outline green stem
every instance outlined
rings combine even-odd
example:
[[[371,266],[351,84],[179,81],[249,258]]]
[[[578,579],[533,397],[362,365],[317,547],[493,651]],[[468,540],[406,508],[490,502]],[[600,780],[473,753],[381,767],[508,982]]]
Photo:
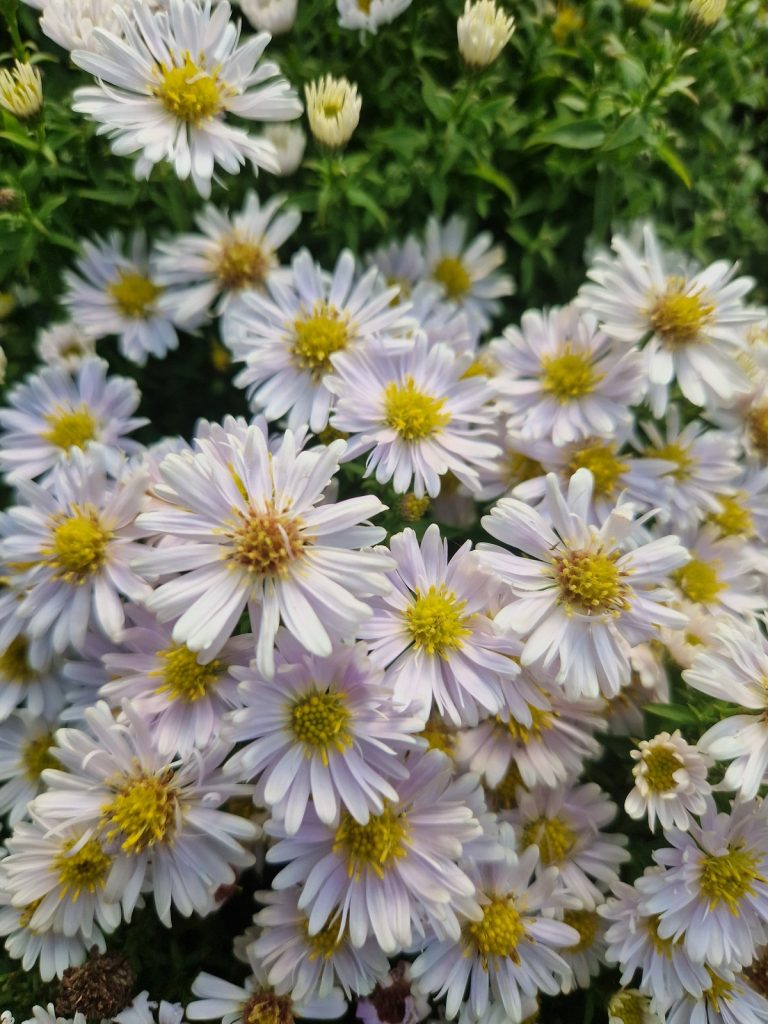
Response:
[[[22,41],[18,25],[17,10],[17,3],[12,3],[4,12],[4,17],[13,46],[14,54],[19,61],[25,62],[27,57],[26,49]]]

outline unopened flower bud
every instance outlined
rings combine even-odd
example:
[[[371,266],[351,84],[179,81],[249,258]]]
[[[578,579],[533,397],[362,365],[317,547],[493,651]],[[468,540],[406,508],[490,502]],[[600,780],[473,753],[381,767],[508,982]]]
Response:
[[[514,18],[506,15],[502,9],[498,8],[493,0],[478,0],[474,4],[470,0],[466,0],[464,12],[457,22],[457,32],[459,48],[462,57],[467,64],[476,68],[483,68],[495,61],[512,36],[515,26]]]
[[[308,119],[312,133],[318,142],[331,149],[341,148],[348,142],[358,124],[362,103],[357,93],[357,86],[343,77],[338,79],[326,74],[321,80],[310,83],[305,89]]]
[[[243,13],[254,28],[267,31],[274,35],[278,35],[289,31],[295,22],[297,11],[297,0],[241,0],[240,6]]]
[[[32,65],[28,63],[23,63],[16,60],[12,72],[5,69],[0,69],[0,106],[7,110],[20,120],[31,119],[39,113],[43,103],[42,80],[40,72]]]

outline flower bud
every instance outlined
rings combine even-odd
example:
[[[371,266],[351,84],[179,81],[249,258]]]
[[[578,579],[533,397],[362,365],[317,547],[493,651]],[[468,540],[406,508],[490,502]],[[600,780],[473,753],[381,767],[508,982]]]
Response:
[[[20,120],[31,119],[39,113],[43,103],[42,80],[40,73],[34,66],[28,63],[23,63],[16,60],[14,64],[14,68],[12,72],[5,69],[0,69],[0,106],[7,110]]]
[[[278,35],[289,31],[295,22],[297,11],[297,0],[241,0],[240,6],[243,13],[255,29],[268,31],[273,35]]]
[[[307,113],[311,131],[317,141],[328,148],[335,149],[343,147],[349,140],[358,124],[362,103],[357,93],[357,86],[351,83],[344,77],[338,79],[326,74],[322,79],[311,83],[305,87]]]
[[[515,26],[514,18],[506,15],[502,9],[498,8],[493,0],[478,0],[474,4],[470,0],[466,0],[464,12],[457,22],[457,34],[460,53],[465,62],[472,67],[483,68],[491,64],[498,56],[513,34]]]

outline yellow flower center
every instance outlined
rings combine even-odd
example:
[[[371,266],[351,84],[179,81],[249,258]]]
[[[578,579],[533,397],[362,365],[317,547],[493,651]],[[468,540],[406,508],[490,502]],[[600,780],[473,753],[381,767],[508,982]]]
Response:
[[[676,789],[677,784],[674,779],[674,773],[684,766],[684,762],[674,751],[662,746],[656,746],[645,750],[642,760],[646,770],[644,776],[651,791],[657,793],[665,792]]]
[[[699,884],[701,892],[709,901],[711,910],[721,903],[725,903],[733,914],[738,916],[740,902],[744,897],[755,893],[754,882],[766,882],[756,869],[760,858],[738,846],[721,855],[709,854],[702,857]]]
[[[577,954],[589,949],[595,942],[599,930],[600,918],[596,912],[587,910],[569,910],[564,911],[564,923],[575,929],[579,935],[579,941],[575,944],[567,947],[567,952]]]
[[[692,469],[696,462],[681,445],[674,443],[669,443],[657,448],[648,449],[646,453],[649,457],[661,459],[674,463],[676,468],[669,473],[677,482],[682,482],[690,478]]]
[[[29,740],[23,745],[21,751],[21,762],[23,766],[25,777],[32,782],[38,782],[44,769],[60,767],[57,759],[51,752],[53,738],[52,734],[48,733]]]
[[[242,1018],[243,1024],[293,1024],[294,1020],[290,996],[277,996],[273,991],[259,991],[245,1005]]]
[[[737,494],[733,496],[727,495],[719,495],[717,499],[720,506],[720,512],[710,514],[709,520],[717,526],[722,536],[743,536],[749,538],[754,535],[754,527],[752,515],[741,503],[744,495]]]
[[[510,958],[516,963],[520,962],[518,947],[526,932],[524,920],[516,906],[513,897],[493,899],[490,903],[481,907],[483,915],[482,920],[468,922],[464,928],[464,937],[468,946],[478,954],[484,969],[488,969],[489,961],[494,958]]]
[[[162,678],[162,684],[156,689],[157,694],[167,695],[171,700],[177,700],[186,703],[193,703],[203,698],[221,675],[224,667],[220,660],[214,660],[206,664],[200,664],[197,659],[197,654],[184,645],[174,645],[157,653],[162,667],[154,670],[151,674]]]
[[[119,840],[122,850],[128,854],[137,854],[158,844],[171,841],[176,827],[177,809],[177,796],[171,785],[172,772],[163,777],[153,776],[124,777],[113,800],[102,808],[102,823],[107,841]]]
[[[378,877],[383,878],[385,869],[395,860],[406,855],[405,841],[408,835],[407,822],[403,814],[399,813],[386,802],[383,811],[377,815],[371,815],[367,824],[361,825],[347,811],[343,814],[335,835],[334,852],[343,854],[347,862],[349,877],[359,880],[366,869],[371,869]]]
[[[687,599],[694,603],[712,603],[726,585],[719,580],[716,567],[718,563],[709,563],[695,558],[672,573],[672,578]]]
[[[109,285],[107,290],[119,312],[128,318],[139,319],[147,319],[154,311],[154,304],[162,289],[145,276],[133,271],[120,271],[117,280]]]
[[[285,575],[290,562],[301,556],[306,541],[301,532],[301,521],[278,512],[271,506],[265,512],[257,512],[250,509],[246,515],[239,514],[242,521],[233,534],[233,560],[250,573],[261,577]]]
[[[672,276],[667,279],[667,290],[655,299],[649,310],[649,319],[655,333],[661,337],[665,343],[673,347],[689,344],[698,340],[703,329],[711,320],[716,307],[703,299],[703,291],[687,293],[687,283],[684,278]]]
[[[96,509],[75,510],[73,515],[58,522],[53,529],[50,547],[42,550],[48,557],[58,579],[73,585],[81,585],[100,570],[106,562],[107,548],[113,534],[101,524]]]
[[[246,288],[259,288],[263,285],[270,262],[269,256],[260,245],[240,239],[234,234],[222,244],[216,263],[216,276],[225,288],[231,290],[238,290]]]
[[[751,442],[759,454],[764,460],[768,458],[768,405],[764,405],[755,407],[751,410],[747,419],[747,425]]]
[[[448,298],[454,301],[460,301],[469,291],[471,287],[471,277],[461,260],[456,257],[443,257],[435,266],[432,272],[433,278],[441,284]]]
[[[495,811],[508,810],[518,806],[517,792],[519,788],[526,789],[517,765],[513,759],[503,778],[495,788],[486,791],[489,806]]]
[[[649,999],[636,991],[624,991],[616,994],[609,1003],[609,1014],[611,1019],[616,1018],[623,1024],[645,1024],[648,1018]]]
[[[341,113],[344,108],[344,104],[343,101],[335,100],[326,100],[322,105],[321,109],[323,116],[329,119],[335,118]]]
[[[567,473],[572,476],[579,468],[586,468],[591,472],[594,478],[594,493],[599,496],[612,497],[616,492],[621,476],[629,469],[629,464],[617,457],[617,447],[615,443],[606,443],[596,442],[573,452],[567,464]]]
[[[364,14],[370,14],[371,0],[357,0],[357,6]]]
[[[541,463],[519,452],[507,450],[504,457],[503,479],[510,489],[518,484],[544,475],[544,470]]]
[[[512,717],[505,719],[497,715],[495,720],[502,728],[507,730],[514,741],[527,745],[531,740],[540,741],[543,732],[550,730],[554,725],[554,721],[557,716],[555,712],[539,708],[529,704],[528,706],[531,717],[531,724],[527,727]]]
[[[417,390],[414,380],[409,375],[402,386],[394,382],[388,383],[384,390],[384,416],[386,425],[398,433],[401,439],[408,442],[422,440],[439,432],[451,419],[450,413],[442,412],[446,401],[431,396]]]
[[[38,679],[38,674],[28,663],[28,643],[24,637],[18,635],[0,655],[0,677],[7,681],[17,683],[29,683]]]
[[[292,353],[295,362],[303,370],[309,371],[316,380],[332,370],[331,356],[347,348],[351,338],[348,315],[324,301],[317,301],[310,316],[296,319],[293,326]]]
[[[715,1013],[720,1013],[722,1003],[730,1002],[734,994],[733,987],[733,983],[726,980],[718,976],[707,967],[711,982],[710,987],[703,992],[703,997]],[[707,1010],[707,1017],[710,1015]]]
[[[453,756],[456,739],[455,730],[451,729],[438,714],[432,714],[427,721],[423,730],[419,735],[426,741],[430,749],[437,749],[449,756]]]
[[[308,929],[308,920],[304,924],[306,940],[313,951],[308,955],[310,961],[318,959],[330,960],[335,955],[345,938],[345,934],[340,929],[338,920],[332,920],[314,935],[310,935]]]
[[[426,593],[415,592],[415,599],[405,612],[406,627],[416,650],[424,650],[430,655],[445,656],[448,651],[462,649],[464,638],[471,634],[471,630],[467,625],[469,617],[461,614],[466,602],[457,599],[454,593],[447,589],[444,585],[438,588],[432,585]]]
[[[571,343],[567,342],[559,355],[544,356],[541,361],[542,376],[541,380],[543,390],[553,396],[559,403],[564,404],[592,393],[597,384],[603,379],[604,375],[596,372],[592,364],[590,352],[573,351]]]
[[[324,763],[328,764],[328,749],[333,748],[341,753],[352,744],[352,738],[349,732],[350,714],[344,703],[344,695],[338,692],[324,691],[314,688],[309,692],[301,697],[293,703],[290,715],[290,723],[292,731],[297,740],[305,745],[307,756],[318,752]]]
[[[414,493],[410,492],[403,495],[398,502],[398,510],[402,519],[407,522],[417,522],[423,518],[429,510],[430,506],[430,499],[426,496],[418,498]]]
[[[77,900],[83,890],[92,893],[103,888],[111,866],[111,859],[104,851],[99,841],[93,837],[72,853],[76,840],[69,840],[55,859],[53,867],[58,874],[59,882],[62,887],[62,895],[69,894],[73,902]]]
[[[98,423],[85,405],[81,405],[77,409],[69,410],[62,409],[44,417],[49,429],[42,434],[42,439],[61,449],[66,450],[73,447],[82,448],[90,441],[96,439]]]
[[[161,62],[156,69],[156,73],[160,79],[160,84],[154,88],[153,93],[167,110],[180,120],[197,127],[214,117],[222,109],[224,90],[222,84],[192,59],[188,52],[183,54],[184,62],[181,66],[169,66]]]
[[[673,938],[662,938],[659,934],[658,929],[660,922],[660,918],[655,915],[650,917],[642,919],[645,924],[647,933],[655,952],[659,955],[670,959],[675,945]]]
[[[521,842],[521,850],[535,844],[538,845],[542,862],[547,866],[558,864],[570,854],[577,841],[577,835],[572,829],[569,824],[559,817],[550,818],[541,817],[527,823],[522,831]]]
[[[618,554],[608,555],[601,551],[570,550],[556,558],[554,563],[555,575],[561,589],[561,599],[569,609],[586,614],[619,614],[629,608],[626,596],[627,588],[616,562]]]

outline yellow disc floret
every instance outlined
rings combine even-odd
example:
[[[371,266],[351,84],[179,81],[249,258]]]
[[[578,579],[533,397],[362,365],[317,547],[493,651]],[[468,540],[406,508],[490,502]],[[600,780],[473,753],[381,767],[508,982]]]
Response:
[[[618,554],[607,554],[600,550],[570,550],[556,558],[554,563],[555,577],[560,586],[562,602],[571,610],[586,614],[605,614],[618,615],[629,607],[626,596],[627,587],[623,580],[623,574],[617,564]]]
[[[408,834],[407,822],[404,816],[386,802],[380,814],[370,816],[368,823],[363,825],[356,821],[348,812],[344,813],[335,835],[334,852],[342,854],[346,861],[350,878],[360,879],[367,868],[383,879],[385,870],[393,861],[406,855],[405,841]]]
[[[590,352],[573,351],[572,345],[568,341],[557,355],[543,357],[541,361],[542,376],[541,381],[543,390],[553,396],[559,403],[564,404],[592,393],[604,375],[599,373],[594,369]]]
[[[75,409],[60,409],[44,417],[49,429],[41,435],[44,440],[63,450],[75,447],[83,449],[88,442],[96,439],[98,426],[97,422],[84,404]]]
[[[718,562],[707,562],[694,558],[686,564],[672,573],[672,578],[687,599],[692,602],[707,604],[713,602],[726,585],[719,579],[717,569]]]
[[[699,888],[712,909],[721,904],[726,904],[731,913],[738,916],[740,902],[746,896],[755,894],[755,883],[759,882],[765,884],[766,880],[757,869],[760,859],[758,855],[737,846],[723,854],[705,854],[702,858],[700,866]]]
[[[564,913],[564,923],[575,929],[579,935],[579,941],[575,944],[567,947],[567,952],[574,954],[582,952],[590,948],[593,944],[597,936],[601,919],[595,911],[567,909]]]
[[[436,398],[418,390],[412,377],[407,376],[402,386],[394,382],[388,383],[384,390],[384,417],[386,425],[396,431],[401,439],[408,442],[422,440],[435,434],[450,422],[451,414],[443,411],[445,403],[444,399]]]
[[[468,625],[469,617],[462,614],[466,602],[458,599],[455,594],[444,586],[436,587],[432,585],[425,594],[415,591],[415,599],[405,611],[406,628],[416,649],[425,651],[430,655],[446,656],[448,652],[461,649],[465,638],[472,633]]]
[[[243,1008],[242,1020],[243,1024],[294,1024],[294,1019],[291,1000],[289,996],[279,996],[270,990],[263,990],[255,993]]]
[[[344,940],[346,934],[340,928],[338,920],[332,920],[316,933],[310,936],[308,929],[308,921],[305,922],[305,933],[307,944],[312,948],[309,957],[310,961],[318,959],[330,960],[335,954]]]
[[[706,301],[703,290],[689,292],[686,280],[680,277],[669,277],[667,281],[666,291],[654,300],[649,310],[649,319],[655,333],[661,337],[665,343],[673,347],[689,344],[698,341],[704,328],[711,322],[715,307],[711,302]]]
[[[718,495],[717,500],[720,506],[720,511],[710,514],[708,520],[717,526],[722,536],[742,536],[748,538],[754,537],[754,525],[751,513],[742,503],[745,496],[741,494],[734,495]]]
[[[154,311],[155,302],[162,290],[147,277],[137,272],[123,270],[119,272],[117,280],[108,286],[108,292],[119,312],[130,319],[147,319]]]
[[[310,315],[295,320],[293,326],[292,353],[295,363],[302,369],[311,373],[314,379],[318,380],[332,369],[331,356],[346,349],[351,339],[351,334],[348,315],[340,311],[325,301],[317,301],[314,306]]]
[[[657,793],[667,792],[675,789],[677,785],[674,778],[674,773],[684,766],[683,760],[671,749],[665,746],[650,746],[645,752],[642,759],[645,768],[644,777],[651,791]]]
[[[226,289],[239,290],[246,288],[259,288],[263,285],[270,262],[268,255],[260,245],[241,239],[236,234],[224,241],[218,254],[215,269],[216,276]]]
[[[221,83],[192,59],[188,52],[183,55],[183,64],[166,66],[163,62],[155,69],[160,81],[153,91],[164,107],[177,118],[196,127],[213,118],[222,109],[224,89]]]
[[[102,808],[102,823],[108,841],[118,841],[123,851],[129,854],[137,854],[160,843],[166,843],[172,840],[176,828],[178,808],[176,793],[171,783],[172,776],[168,773],[163,776],[127,776],[122,779],[113,800]]]
[[[594,480],[594,492],[597,496],[609,498],[614,496],[617,490],[622,476],[629,468],[629,464],[617,455],[617,445],[612,442],[595,442],[572,452],[567,465],[568,476],[573,475],[579,468],[586,468],[592,473]]]
[[[343,693],[327,690],[321,690],[315,687],[292,704],[290,715],[290,727],[296,739],[305,746],[307,755],[318,753],[327,765],[329,747],[342,752],[351,745],[352,739],[348,729],[351,715],[344,702]]]
[[[271,506],[263,511],[250,510],[246,514],[238,513],[241,521],[233,533],[233,560],[254,575],[264,577],[285,575],[289,563],[301,555],[305,542],[301,532],[301,521],[278,512]]]
[[[58,874],[59,882],[62,887],[62,895],[68,894],[73,901],[77,900],[83,890],[92,893],[103,888],[112,863],[110,858],[104,851],[98,839],[93,838],[80,845],[73,840],[67,842],[54,861],[54,869]],[[77,844],[77,849],[72,850]]]
[[[495,898],[489,903],[481,907],[483,918],[479,921],[471,921],[464,926],[463,934],[465,942],[469,948],[478,954],[484,969],[488,969],[489,961],[497,957],[511,959],[518,964],[520,960],[518,947],[526,932],[524,919],[516,906],[513,898]]]
[[[44,769],[59,767],[59,762],[51,751],[53,740],[52,734],[46,733],[27,741],[21,748],[21,760],[25,777],[33,782],[38,782]]]
[[[157,653],[162,666],[150,674],[161,677],[162,681],[155,692],[186,703],[193,703],[203,698],[223,673],[223,663],[219,660],[214,660],[205,664],[198,663],[198,654],[182,644],[172,646]]]
[[[53,528],[50,547],[42,550],[47,556],[57,578],[69,584],[80,585],[86,582],[103,567],[106,561],[108,544],[113,534],[101,524],[97,510],[85,507],[81,509],[73,508],[73,516],[59,520]]]
[[[433,268],[432,277],[442,285],[448,298],[454,301],[459,301],[469,292],[472,283],[470,275],[461,260],[457,257],[445,256]]]
[[[558,817],[549,818],[543,816],[528,822],[522,830],[521,841],[521,850],[535,844],[539,849],[542,862],[547,866],[558,864],[571,853],[577,841],[577,835],[566,821]]]
[[[38,674],[30,665],[28,659],[28,641],[22,636],[17,636],[0,655],[0,678],[15,683],[29,683],[38,679]]]
[[[537,741],[541,739],[542,733],[551,729],[557,716],[556,712],[544,709],[528,704],[531,720],[530,725],[526,726],[511,716],[506,719],[500,716],[496,716],[496,722],[507,731],[514,741],[527,745],[532,740]]]
[[[668,475],[673,477],[677,482],[682,482],[690,478],[692,469],[695,465],[695,460],[687,450],[677,443],[671,442],[660,447],[648,449],[646,453],[647,457],[662,459],[674,463],[675,467]]]
[[[608,1009],[610,1021],[617,1020],[623,1024],[646,1024],[649,1018],[649,1012],[650,1002],[648,998],[635,990],[627,990],[617,993],[610,1001]]]

